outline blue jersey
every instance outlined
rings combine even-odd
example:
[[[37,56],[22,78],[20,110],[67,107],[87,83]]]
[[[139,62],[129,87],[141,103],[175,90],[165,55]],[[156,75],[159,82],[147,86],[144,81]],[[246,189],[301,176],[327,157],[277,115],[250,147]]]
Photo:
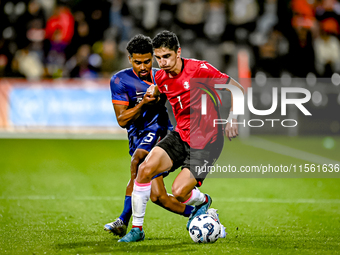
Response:
[[[165,135],[168,129],[173,129],[169,119],[165,105],[165,99],[161,99],[156,105],[147,106],[140,116],[133,122],[126,127],[128,133],[130,152],[131,156],[137,147],[145,149],[149,152],[161,136]],[[132,68],[128,69],[125,69],[115,74],[111,79],[110,83],[112,99],[112,104],[125,105],[129,107],[127,109],[133,108],[142,101],[144,95],[149,87],[152,83],[140,79],[135,73]],[[154,82],[154,76],[159,69],[152,68],[151,78]]]

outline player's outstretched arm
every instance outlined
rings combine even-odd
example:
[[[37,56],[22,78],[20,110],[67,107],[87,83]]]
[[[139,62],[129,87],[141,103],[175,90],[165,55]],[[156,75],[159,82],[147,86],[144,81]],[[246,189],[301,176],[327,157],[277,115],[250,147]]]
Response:
[[[237,116],[233,114],[233,97],[231,94],[231,107],[228,119],[228,122],[225,128],[225,133],[229,140],[230,142],[232,138],[236,138],[238,135],[238,131]],[[244,95],[244,89],[242,85],[241,85],[236,81],[232,78],[231,78],[229,82],[229,84],[233,85],[241,89],[241,90]]]
[[[127,109],[128,107],[129,106],[114,104],[114,108],[118,124],[123,128],[124,128],[129,124],[133,122],[141,115],[143,107],[144,106],[156,100],[156,98],[152,96],[152,94],[147,92],[144,96],[142,101],[134,107],[130,109]]]

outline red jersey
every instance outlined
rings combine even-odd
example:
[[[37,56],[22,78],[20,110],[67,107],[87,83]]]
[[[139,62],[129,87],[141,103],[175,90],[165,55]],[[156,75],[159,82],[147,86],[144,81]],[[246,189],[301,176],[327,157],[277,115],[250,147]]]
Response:
[[[214,142],[221,131],[221,125],[213,126],[214,119],[220,119],[218,110],[217,101],[218,97],[213,84],[224,84],[228,82],[229,76],[221,72],[207,62],[193,59],[183,59],[183,67],[181,72],[176,76],[171,78],[163,69],[156,73],[155,80],[160,92],[166,95],[172,107],[177,124],[176,130],[180,135],[181,139],[189,144],[192,149],[203,149],[209,143]],[[202,94],[206,94],[206,103],[207,114],[202,114]]]

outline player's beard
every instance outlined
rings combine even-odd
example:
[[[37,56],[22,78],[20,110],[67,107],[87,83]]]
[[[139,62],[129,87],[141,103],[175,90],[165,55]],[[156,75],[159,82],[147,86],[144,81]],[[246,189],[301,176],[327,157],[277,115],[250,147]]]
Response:
[[[150,72],[143,70],[144,71],[139,71],[138,73],[138,77],[142,80],[148,80],[150,78],[150,74],[151,70]]]
[[[150,72],[149,72],[145,75],[141,75],[141,72],[139,72],[138,75],[141,80],[144,80],[151,81],[151,79]]]

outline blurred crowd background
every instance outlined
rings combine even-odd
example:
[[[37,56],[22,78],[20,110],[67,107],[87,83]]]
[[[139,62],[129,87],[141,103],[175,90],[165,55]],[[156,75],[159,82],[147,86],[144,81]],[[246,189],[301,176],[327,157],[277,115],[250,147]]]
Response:
[[[129,66],[125,48],[128,41],[134,34],[141,33],[152,37],[158,32],[165,29],[175,32],[180,40],[184,57],[188,57],[207,60],[222,71],[233,75],[237,66],[237,51],[244,48],[249,54],[251,71],[253,78],[259,71],[270,77],[281,77],[284,73],[294,77],[305,77],[312,74],[318,77],[331,77],[333,73],[340,73],[340,27],[340,2],[336,0],[180,0],[13,0],[0,0],[0,77],[24,77],[28,79],[69,78],[77,77],[84,78],[109,78],[116,71]]]

